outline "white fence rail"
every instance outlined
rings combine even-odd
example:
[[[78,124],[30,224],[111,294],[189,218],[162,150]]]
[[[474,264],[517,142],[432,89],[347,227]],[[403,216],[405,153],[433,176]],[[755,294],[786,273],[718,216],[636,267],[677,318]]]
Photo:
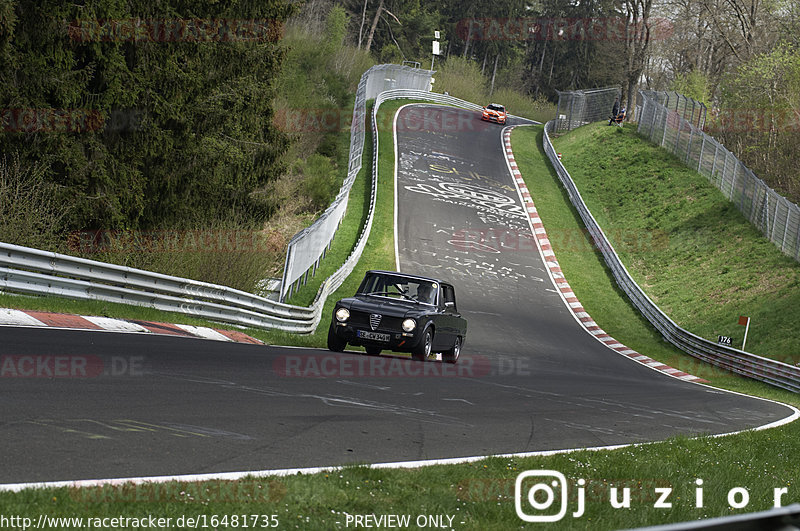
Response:
[[[426,89],[430,84],[432,71],[404,66],[388,64],[374,66],[365,72],[362,76],[357,89],[350,130],[351,136],[349,155],[348,173],[335,199],[322,215],[310,226],[297,233],[289,242],[279,296],[281,302],[290,296],[294,287],[306,281],[313,274],[329,248],[346,210],[350,192],[353,184],[362,167],[362,156],[364,148],[366,121],[366,102],[384,91],[398,88],[405,89]]]
[[[685,352],[703,361],[727,370],[795,392],[800,392],[800,367],[794,366],[736,349],[723,346],[702,338],[681,328],[656,306],[632,278],[586,205],[571,177],[557,156],[549,137],[555,125],[555,121],[549,121],[545,127],[543,143],[546,155],[555,169],[573,204],[577,210],[595,243],[601,252],[617,283],[644,317],[657,329],[666,340]]]

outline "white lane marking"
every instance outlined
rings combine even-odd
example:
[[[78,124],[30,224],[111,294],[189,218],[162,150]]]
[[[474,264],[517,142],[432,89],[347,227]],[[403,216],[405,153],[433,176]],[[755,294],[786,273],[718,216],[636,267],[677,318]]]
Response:
[[[400,272],[400,255],[398,247],[398,161],[399,154],[398,151],[397,126],[397,119],[401,111],[406,107],[414,104],[407,104],[400,107],[396,112],[393,118],[393,137],[394,159],[394,168],[393,172],[394,188],[394,197],[393,230],[396,271]]]

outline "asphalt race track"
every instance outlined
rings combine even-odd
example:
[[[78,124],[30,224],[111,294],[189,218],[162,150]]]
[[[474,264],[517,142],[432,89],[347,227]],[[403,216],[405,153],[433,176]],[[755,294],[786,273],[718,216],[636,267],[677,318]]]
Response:
[[[428,105],[405,107],[398,116],[398,246],[400,270],[445,278],[456,284],[459,309],[469,320],[469,331],[460,363],[454,367],[393,357],[374,357],[312,349],[269,347],[162,336],[28,328],[0,328],[0,358],[8,364],[0,382],[0,483],[207,473],[427,459],[607,445],[663,439],[676,434],[724,433],[761,425],[792,415],[785,406],[727,393],[672,378],[626,359],[597,341],[580,327],[550,283],[538,252],[524,238],[527,222],[503,157],[500,125],[480,123],[477,113]],[[23,358],[34,377],[13,377]],[[416,126],[421,112],[426,127]]]

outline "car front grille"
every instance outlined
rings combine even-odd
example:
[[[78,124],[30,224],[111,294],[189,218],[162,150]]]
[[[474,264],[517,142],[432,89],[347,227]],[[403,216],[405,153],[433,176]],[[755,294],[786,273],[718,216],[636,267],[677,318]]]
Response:
[[[358,326],[374,330],[372,322],[372,315],[381,315],[379,314],[374,314],[357,311],[351,311],[351,315],[349,321],[348,321],[351,326]],[[401,329],[402,317],[381,316],[378,324],[374,325],[381,330],[399,332]]]
[[[381,321],[382,317],[380,314],[370,314],[369,318],[370,326],[372,330],[376,330],[378,327]]]

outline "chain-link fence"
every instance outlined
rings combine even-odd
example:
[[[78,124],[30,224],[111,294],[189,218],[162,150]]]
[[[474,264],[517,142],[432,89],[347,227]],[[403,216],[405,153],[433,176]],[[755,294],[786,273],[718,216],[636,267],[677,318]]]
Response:
[[[785,253],[800,261],[800,208],[770,188],[720,143],[697,127],[678,112],[667,107],[643,92],[641,96],[642,105],[638,118],[638,131],[653,142],[671,151],[689,166],[706,177],[719,188],[731,202],[735,203],[743,214]]]
[[[707,110],[706,106],[701,102],[685,96],[675,91],[662,91],[640,90],[637,95],[637,117],[642,107],[643,97],[646,96],[670,110],[675,111],[678,115],[698,128],[702,130],[705,125]]]
[[[569,131],[586,124],[598,121],[607,120],[611,117],[616,97],[621,99],[621,87],[609,87],[595,89],[585,90],[558,92],[559,97],[555,125],[553,129],[554,133]]]
[[[384,91],[400,88],[407,89],[430,90],[432,71],[398,65],[385,64],[372,67],[363,74],[357,89],[350,130],[351,134],[348,173],[335,200],[314,223],[296,234],[288,244],[284,270],[280,288],[280,301],[284,301],[296,285],[305,282],[316,270],[327,251],[346,211],[349,194],[356,177],[361,170],[367,117],[366,102]]]

